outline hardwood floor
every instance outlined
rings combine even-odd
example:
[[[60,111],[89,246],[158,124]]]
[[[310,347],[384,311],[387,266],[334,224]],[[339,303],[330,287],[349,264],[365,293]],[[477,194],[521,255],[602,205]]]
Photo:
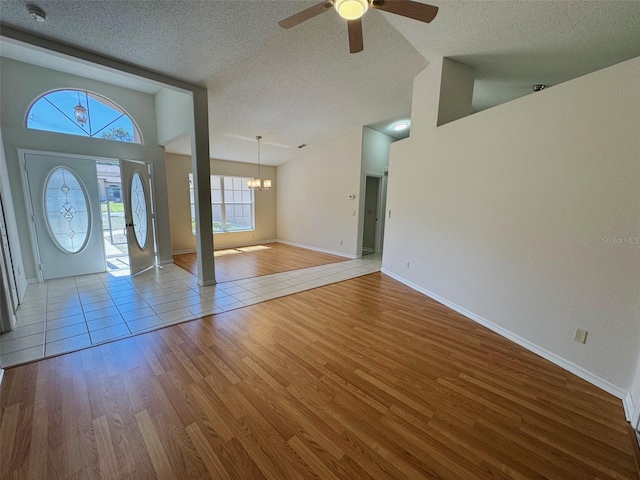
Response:
[[[569,373],[386,276],[378,273],[70,354],[6,370],[1,396],[0,457],[2,478],[99,479],[274,479],[297,478],[344,479],[638,479],[621,401]]]
[[[226,251],[217,251],[215,258],[215,269],[216,279],[218,283],[237,280],[276,273],[346,261],[347,258],[315,251],[279,243],[270,243],[263,245],[270,248],[252,251],[252,247],[241,247],[228,250],[240,252],[235,254],[218,255]],[[174,263],[197,277],[197,257],[195,253],[173,255]]]

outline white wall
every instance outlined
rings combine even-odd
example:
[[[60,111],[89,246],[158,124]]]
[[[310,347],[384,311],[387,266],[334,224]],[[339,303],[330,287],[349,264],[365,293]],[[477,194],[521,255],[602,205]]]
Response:
[[[161,261],[171,261],[171,255],[167,198],[165,189],[161,187],[167,184],[164,149],[158,146],[157,138],[154,99],[151,95],[7,59],[2,57],[0,65],[2,74],[0,98],[2,102],[0,121],[4,138],[7,167],[13,190],[13,198],[19,233],[24,245],[30,245],[24,196],[20,178],[17,148],[21,148],[100,157],[142,160],[153,163],[156,189],[155,198],[157,209],[158,244]],[[45,92],[65,88],[78,88],[101,94],[117,103],[135,120],[142,134],[145,144],[141,145],[27,129],[25,125],[26,112],[32,101]],[[22,250],[25,271],[28,278],[36,278],[36,272],[32,249],[28,247]]]
[[[630,400],[630,405],[627,401],[626,407],[631,410],[631,417],[632,426],[636,429],[640,424],[639,420],[640,418],[640,361],[636,368],[635,373],[632,379],[631,385],[629,389],[629,394],[626,400]]]
[[[363,128],[361,170],[360,209],[361,214],[358,237],[358,245],[360,246],[359,255],[361,255],[364,229],[364,209],[366,178],[367,174],[381,177],[382,184],[380,204],[381,202],[381,209],[379,216],[378,234],[380,238],[378,247],[380,251],[383,250],[386,200],[388,178],[384,169],[388,167],[390,146],[396,139],[367,127]]]
[[[308,147],[297,157],[277,167],[277,232],[279,240],[352,257],[358,256],[360,246],[358,239],[361,183],[362,127],[317,147]],[[349,195],[355,195],[356,199],[348,199]]]
[[[169,180],[167,186],[171,232],[172,251],[177,253],[194,251],[196,241],[191,229],[191,215],[190,210],[188,176],[192,171],[192,162],[191,157],[172,154],[167,154],[167,176]],[[276,239],[276,190],[278,186],[276,179],[276,167],[262,166],[263,178],[268,178],[272,180],[272,186],[271,190],[255,191],[255,231],[219,233],[213,235],[215,249],[231,246],[237,246]],[[211,159],[211,173],[217,175],[240,176],[253,178],[257,172],[257,165],[245,163]]]
[[[0,333],[3,333],[14,328],[16,321],[11,295],[10,279],[11,271],[6,267],[4,251],[0,247]],[[2,352],[2,347],[0,343],[0,356]]]
[[[172,141],[186,134],[190,133],[193,129],[193,120],[194,116],[192,96],[188,93],[180,92],[167,88],[163,88],[154,96],[156,115],[158,144],[165,146]]]
[[[0,128],[0,193],[4,206],[7,235],[11,252],[11,259],[14,271],[13,273],[16,281],[16,286],[18,301],[21,302],[27,287],[27,279],[24,268],[22,250],[19,234],[18,225],[15,214],[11,183],[7,167],[3,137]]]
[[[451,122],[464,117],[472,113],[472,102],[474,83],[474,71],[471,67],[446,58],[442,65],[438,110],[438,126]]]
[[[393,215],[387,220],[383,268],[394,275],[516,335],[587,374],[601,378],[610,391],[622,394],[630,390],[640,350],[640,244],[607,244],[604,238],[640,237],[640,57],[447,124],[436,128],[442,61],[433,62],[415,79],[411,137],[391,145],[388,206]],[[572,340],[577,327],[590,331],[585,345]]]

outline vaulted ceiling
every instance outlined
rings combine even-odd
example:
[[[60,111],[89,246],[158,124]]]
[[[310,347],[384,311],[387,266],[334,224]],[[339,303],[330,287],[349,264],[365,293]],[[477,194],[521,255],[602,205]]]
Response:
[[[476,68],[477,76],[473,105],[478,111],[530,93],[534,83],[555,84],[640,55],[640,1],[628,1],[482,1],[436,0],[428,2],[441,8],[433,23],[426,24],[378,11],[368,11],[363,19],[364,52],[349,55],[346,22],[331,10],[289,30],[280,29],[277,22],[311,5],[316,1],[228,0],[128,0],[40,0],[0,0],[0,19],[3,24],[134,64],[209,88],[211,156],[235,161],[255,161],[255,134],[264,136],[263,162],[276,165],[299,155],[298,144],[316,145],[366,124],[383,131],[394,121],[410,117],[412,80],[434,57],[449,56]],[[47,11],[46,23],[33,22],[25,6],[35,3]],[[169,151],[188,153],[188,141],[167,146]]]

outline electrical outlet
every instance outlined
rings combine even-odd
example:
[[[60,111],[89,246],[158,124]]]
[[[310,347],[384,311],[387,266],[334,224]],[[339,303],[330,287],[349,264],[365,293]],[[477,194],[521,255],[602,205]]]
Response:
[[[406,268],[409,269],[410,267],[410,262],[407,261],[405,264]]]
[[[586,343],[587,331],[581,329],[577,329],[576,332],[575,337],[575,341],[579,342],[580,343]]]
[[[343,240],[340,240],[340,245],[343,245]]]

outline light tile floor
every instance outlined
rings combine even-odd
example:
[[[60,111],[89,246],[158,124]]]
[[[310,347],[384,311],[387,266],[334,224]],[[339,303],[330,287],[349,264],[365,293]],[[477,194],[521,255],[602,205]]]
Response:
[[[194,319],[235,309],[379,271],[381,266],[381,256],[369,255],[358,259],[202,287],[198,286],[196,277],[173,264],[155,268],[134,277],[125,275],[120,271],[53,280],[29,285],[22,304],[17,311],[17,328],[0,336],[0,363],[6,367],[77,350],[98,344]]]

